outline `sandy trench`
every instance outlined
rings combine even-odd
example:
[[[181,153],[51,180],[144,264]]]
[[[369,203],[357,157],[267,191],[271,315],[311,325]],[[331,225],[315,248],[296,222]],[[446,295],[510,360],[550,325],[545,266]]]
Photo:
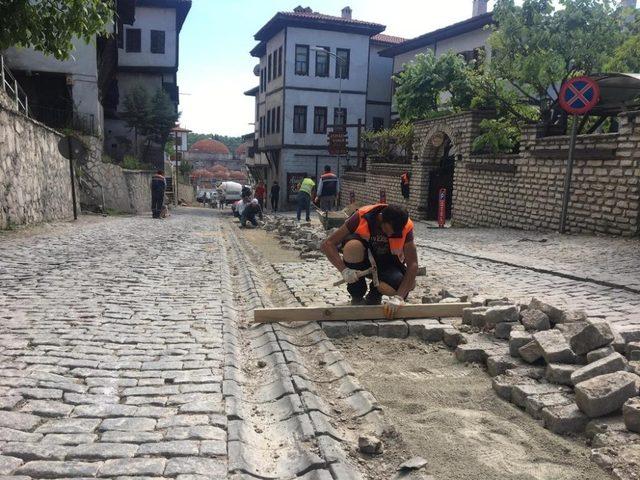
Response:
[[[417,339],[391,339],[375,337],[349,337],[332,340],[353,368],[360,383],[374,395],[383,408],[386,420],[400,436],[409,453],[425,458],[428,462],[425,472],[437,480],[591,480],[611,479],[609,475],[589,459],[590,451],[581,439],[566,438],[553,434],[522,410],[502,400],[493,392],[489,375],[480,367],[461,364],[443,344],[429,344]],[[283,249],[276,238],[260,229],[245,229],[242,234],[272,263],[299,262],[298,252]],[[396,463],[397,459],[385,458],[387,462]]]

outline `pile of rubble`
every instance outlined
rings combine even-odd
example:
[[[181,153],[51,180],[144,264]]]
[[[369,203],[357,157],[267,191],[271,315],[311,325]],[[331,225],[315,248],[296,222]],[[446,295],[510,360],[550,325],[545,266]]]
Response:
[[[472,308],[465,309],[459,334],[450,335],[444,342],[456,347],[455,354],[459,361],[485,363],[493,380],[493,388],[499,396],[522,408],[552,431],[559,434],[586,433],[594,449],[594,458],[604,467],[613,470],[619,478],[638,478],[616,470],[633,471],[634,467],[640,472],[640,382],[640,327],[632,327],[615,333],[604,319],[588,319],[584,313],[563,311],[534,298],[528,305],[514,305],[505,300],[489,300],[479,297],[471,297]],[[623,448],[633,450],[631,463],[619,450]]]
[[[332,231],[327,232],[319,225],[315,225],[311,223],[301,223],[290,217],[271,215],[273,216],[265,216],[263,227],[267,232],[273,232],[280,239],[280,243],[283,248],[297,250],[300,252],[300,257],[304,259],[315,259],[323,257],[320,251],[320,244]]]

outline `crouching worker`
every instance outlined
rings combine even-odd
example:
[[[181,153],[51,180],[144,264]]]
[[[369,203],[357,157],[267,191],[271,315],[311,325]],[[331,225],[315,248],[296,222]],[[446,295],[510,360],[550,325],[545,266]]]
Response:
[[[379,305],[382,301],[382,295],[386,295],[390,298],[384,302],[386,318],[393,318],[404,303],[410,291],[414,289],[418,266],[417,252],[414,242],[413,224],[404,208],[396,205],[378,204],[360,208],[335,232],[322,243],[321,250],[335,267],[341,272],[351,298],[352,305]],[[376,263],[379,282],[377,289],[371,282],[367,291],[366,277],[360,277],[358,273],[370,269],[369,251]]]
[[[240,223],[241,228],[246,228],[246,222],[249,221],[254,227],[258,227],[258,223],[256,219],[256,215],[259,216],[260,220],[263,220],[263,214],[258,199],[253,198],[245,205],[240,216]]]

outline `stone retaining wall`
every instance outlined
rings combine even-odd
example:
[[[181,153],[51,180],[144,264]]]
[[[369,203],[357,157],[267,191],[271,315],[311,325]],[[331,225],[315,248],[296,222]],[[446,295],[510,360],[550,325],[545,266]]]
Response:
[[[0,229],[6,229],[18,225],[25,225],[51,221],[68,220],[73,218],[73,211],[69,163],[58,151],[58,145],[61,135],[55,131],[9,108],[11,104],[4,92],[0,92]]]
[[[407,207],[414,218],[425,218],[429,200],[430,172],[439,169],[442,151],[439,145],[442,137],[448,137],[454,146],[450,152],[455,158],[452,215],[453,226],[478,227],[508,227],[529,230],[557,230],[559,226],[569,142],[568,136],[537,138],[535,126],[524,130],[519,155],[473,155],[471,148],[473,140],[480,132],[479,125],[482,120],[491,116],[492,112],[466,112],[415,123],[416,137],[412,165],[370,164],[366,172],[348,173],[342,177],[343,203],[348,201],[349,192],[354,191],[357,201],[368,203],[379,201],[379,190],[385,187],[388,202],[404,203],[400,194],[399,177],[408,166],[412,174],[410,198]],[[583,135],[578,136],[566,227],[568,233],[601,233],[629,236],[640,234],[640,129],[635,112],[619,117],[619,133]]]

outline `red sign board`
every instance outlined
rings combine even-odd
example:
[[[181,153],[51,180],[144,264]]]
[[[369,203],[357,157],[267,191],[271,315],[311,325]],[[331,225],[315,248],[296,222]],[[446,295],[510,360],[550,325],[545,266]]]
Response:
[[[439,201],[438,208],[438,227],[442,229],[445,225],[446,219],[446,189],[442,187],[439,191],[438,196]]]
[[[582,115],[587,113],[597,105],[600,99],[600,89],[596,81],[589,77],[581,76],[565,81],[561,88],[558,100],[561,107],[570,114],[575,115]]]
[[[348,152],[348,138],[347,134],[345,130],[339,130],[328,133],[328,149],[330,155],[346,155]]]

